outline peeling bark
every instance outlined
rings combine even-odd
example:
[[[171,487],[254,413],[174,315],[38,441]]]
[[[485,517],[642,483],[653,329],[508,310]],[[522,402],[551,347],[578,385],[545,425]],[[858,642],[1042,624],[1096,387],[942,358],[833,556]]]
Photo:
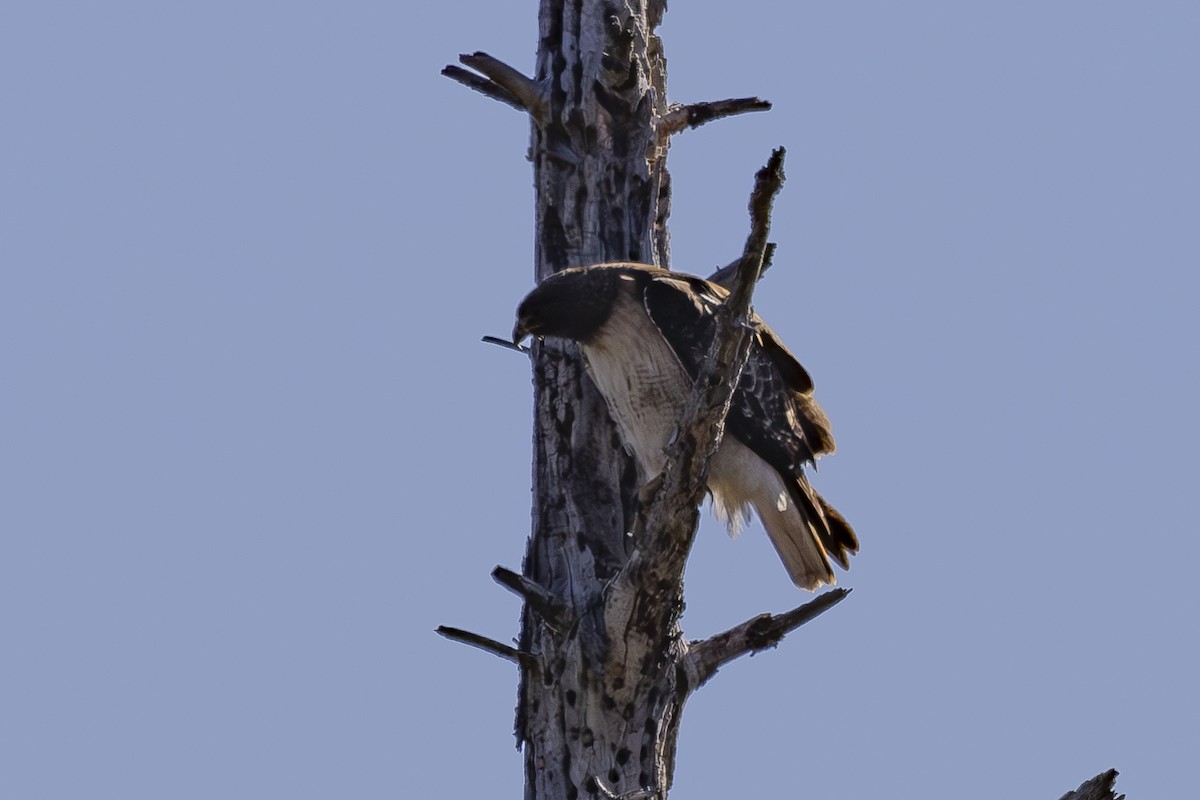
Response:
[[[1064,794],[1060,800],[1125,800],[1125,794],[1118,795],[1114,788],[1116,778],[1118,774],[1115,769],[1111,769],[1085,782],[1075,790]]]
[[[524,755],[526,800],[576,800],[582,796],[642,800],[665,800],[672,780],[681,712],[688,696],[733,658],[776,645],[787,633],[841,601],[848,593],[837,589],[782,615],[763,614],[704,641],[687,643],[680,628],[683,567],[695,534],[709,457],[720,439],[724,416],[747,354],[745,322],[754,285],[771,260],[774,246],[767,242],[771,201],[782,183],[782,148],[759,174],[751,203],[751,232],[741,258],[712,276],[733,292],[723,311],[724,328],[692,393],[664,472],[647,486],[638,487],[636,467],[624,449],[603,400],[585,375],[577,347],[560,339],[534,343],[530,351],[534,392],[533,520],[521,575],[498,566],[492,577],[525,600],[519,644],[515,648],[477,634],[443,626],[438,633],[511,661],[521,670],[515,734]],[[656,31],[666,0],[540,0],[537,72],[530,78],[484,52],[465,55],[442,74],[530,115],[536,199],[535,280],[571,266],[628,260],[669,267],[670,186],[665,157],[672,134],[722,118],[771,107],[756,97],[684,105],[667,103],[665,61]]]
[[[626,634],[606,627],[601,590],[627,560],[632,543],[628,535],[636,507],[636,470],[608,416],[604,401],[586,377],[576,347],[550,341],[533,347],[535,402],[533,531],[524,562],[524,576],[566,602],[577,622],[562,636],[526,606],[520,649],[538,653],[546,669],[543,675],[522,668],[516,735],[524,751],[527,798],[542,800],[626,793],[645,788],[664,798],[673,766],[679,707],[674,671],[668,668],[684,645],[678,630],[652,652],[633,653],[622,662],[609,659],[611,641]],[[637,2],[594,2],[590,0],[542,0],[536,81],[548,87],[548,114],[543,125],[534,122],[531,148],[536,190],[536,280],[566,267],[621,260],[668,265],[669,189],[664,144],[657,139],[656,119],[666,114],[665,65],[654,29],[661,11]]]

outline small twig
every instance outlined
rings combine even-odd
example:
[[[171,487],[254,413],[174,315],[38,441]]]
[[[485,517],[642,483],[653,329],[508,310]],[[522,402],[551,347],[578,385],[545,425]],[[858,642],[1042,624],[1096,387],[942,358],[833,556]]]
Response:
[[[720,285],[727,289],[731,288],[742,258],[739,258],[727,265],[718,269],[707,278],[710,282]],[[768,242],[763,257],[763,265],[760,271],[759,280],[765,274],[772,264],[777,245],[773,242]]]
[[[446,626],[439,626],[435,631],[445,638],[475,647],[498,656],[514,663],[529,666],[533,664],[535,660],[533,656],[517,649],[486,637],[460,629]]]
[[[1111,769],[1085,782],[1075,790],[1064,794],[1060,800],[1124,800],[1125,795],[1117,795],[1114,789],[1115,781],[1118,774],[1117,770]]]
[[[560,631],[570,627],[570,615],[566,604],[548,590],[533,581],[502,566],[497,566],[491,573],[495,581],[524,599],[531,608],[551,627]]]
[[[772,106],[770,102],[756,97],[737,98],[683,105],[679,104],[672,104],[658,126],[660,135],[669,135],[690,127],[695,128],[714,120],[745,113],[770,110]]]
[[[471,55],[460,55],[460,62],[486,76],[521,102],[523,106],[539,124],[544,123],[548,107],[547,90],[537,82],[512,67],[484,52],[478,51]]]
[[[779,615],[761,614],[724,632],[692,644],[683,660],[683,668],[688,680],[689,690],[694,690],[705,683],[724,665],[743,655],[774,647],[789,633],[843,600],[849,593],[849,589],[834,589],[797,608]]]
[[[548,114],[547,92],[540,84],[503,62],[484,52],[476,52],[472,54],[460,54],[459,62],[481,74],[483,78],[453,65],[443,68],[442,74],[488,96],[521,110],[528,112],[539,125],[544,125]]]
[[[448,65],[442,69],[441,74],[487,96],[504,103],[518,110],[525,111],[521,101],[488,79],[454,65]]]
[[[523,346],[502,338],[486,335],[481,338],[482,342],[500,346],[527,355],[530,353],[530,348]]]

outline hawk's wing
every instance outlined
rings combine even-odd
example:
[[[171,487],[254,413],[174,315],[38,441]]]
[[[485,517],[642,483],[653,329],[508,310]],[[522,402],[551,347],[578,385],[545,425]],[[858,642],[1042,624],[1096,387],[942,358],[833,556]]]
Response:
[[[752,315],[754,333],[747,362],[733,397],[727,420],[728,431],[786,477],[801,477],[803,463],[814,461],[816,456],[834,452],[834,443],[827,418],[812,397],[812,382],[808,374],[762,320]],[[646,286],[644,297],[647,312],[692,378],[696,377],[717,332],[716,310],[728,295],[728,291],[703,279],[673,274],[669,277],[656,275]]]

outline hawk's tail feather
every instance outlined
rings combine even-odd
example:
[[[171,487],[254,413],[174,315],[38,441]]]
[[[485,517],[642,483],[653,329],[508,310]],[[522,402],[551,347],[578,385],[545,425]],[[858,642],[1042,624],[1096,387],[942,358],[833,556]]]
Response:
[[[858,552],[859,544],[855,533],[850,525],[841,514],[820,495],[813,491],[824,515],[826,536],[821,539],[827,553],[832,557],[845,569],[849,569],[849,556]]]
[[[845,569],[849,569],[849,555],[858,552],[857,538],[849,524],[842,515],[819,494],[812,487],[805,476],[802,474],[797,476],[791,484],[794,488],[793,494],[815,537],[820,544],[822,551]]]
[[[853,530],[843,517],[813,489],[804,476],[800,476],[789,484],[791,503],[781,504],[765,496],[756,498],[754,504],[772,543],[792,580],[798,587],[812,591],[823,585],[834,585],[836,581],[830,562],[835,561],[844,568],[849,568],[849,555],[857,552],[858,544]]]

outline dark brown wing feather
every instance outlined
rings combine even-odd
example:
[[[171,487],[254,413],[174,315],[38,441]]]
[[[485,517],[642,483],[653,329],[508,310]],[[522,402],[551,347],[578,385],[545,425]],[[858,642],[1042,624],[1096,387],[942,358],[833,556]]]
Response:
[[[785,477],[789,491],[828,555],[848,569],[848,555],[858,551],[857,537],[845,519],[810,486],[802,466],[819,455],[833,452],[835,447],[827,417],[812,396],[813,385],[808,373],[762,320],[754,316],[755,335],[727,417],[727,430]],[[729,291],[701,279],[677,274],[658,273],[645,283],[644,295],[647,312],[692,378],[696,378],[718,328],[715,310],[727,296]]]
[[[817,455],[834,452],[834,443],[827,418],[812,397],[812,382],[805,370],[765,324],[755,315],[756,333],[729,412],[729,431],[785,476],[798,476],[804,462],[812,462]],[[714,312],[728,294],[724,289],[697,278],[674,275],[670,278],[656,277],[647,283],[645,293],[647,311],[692,378],[697,375],[716,334],[717,319]]]

